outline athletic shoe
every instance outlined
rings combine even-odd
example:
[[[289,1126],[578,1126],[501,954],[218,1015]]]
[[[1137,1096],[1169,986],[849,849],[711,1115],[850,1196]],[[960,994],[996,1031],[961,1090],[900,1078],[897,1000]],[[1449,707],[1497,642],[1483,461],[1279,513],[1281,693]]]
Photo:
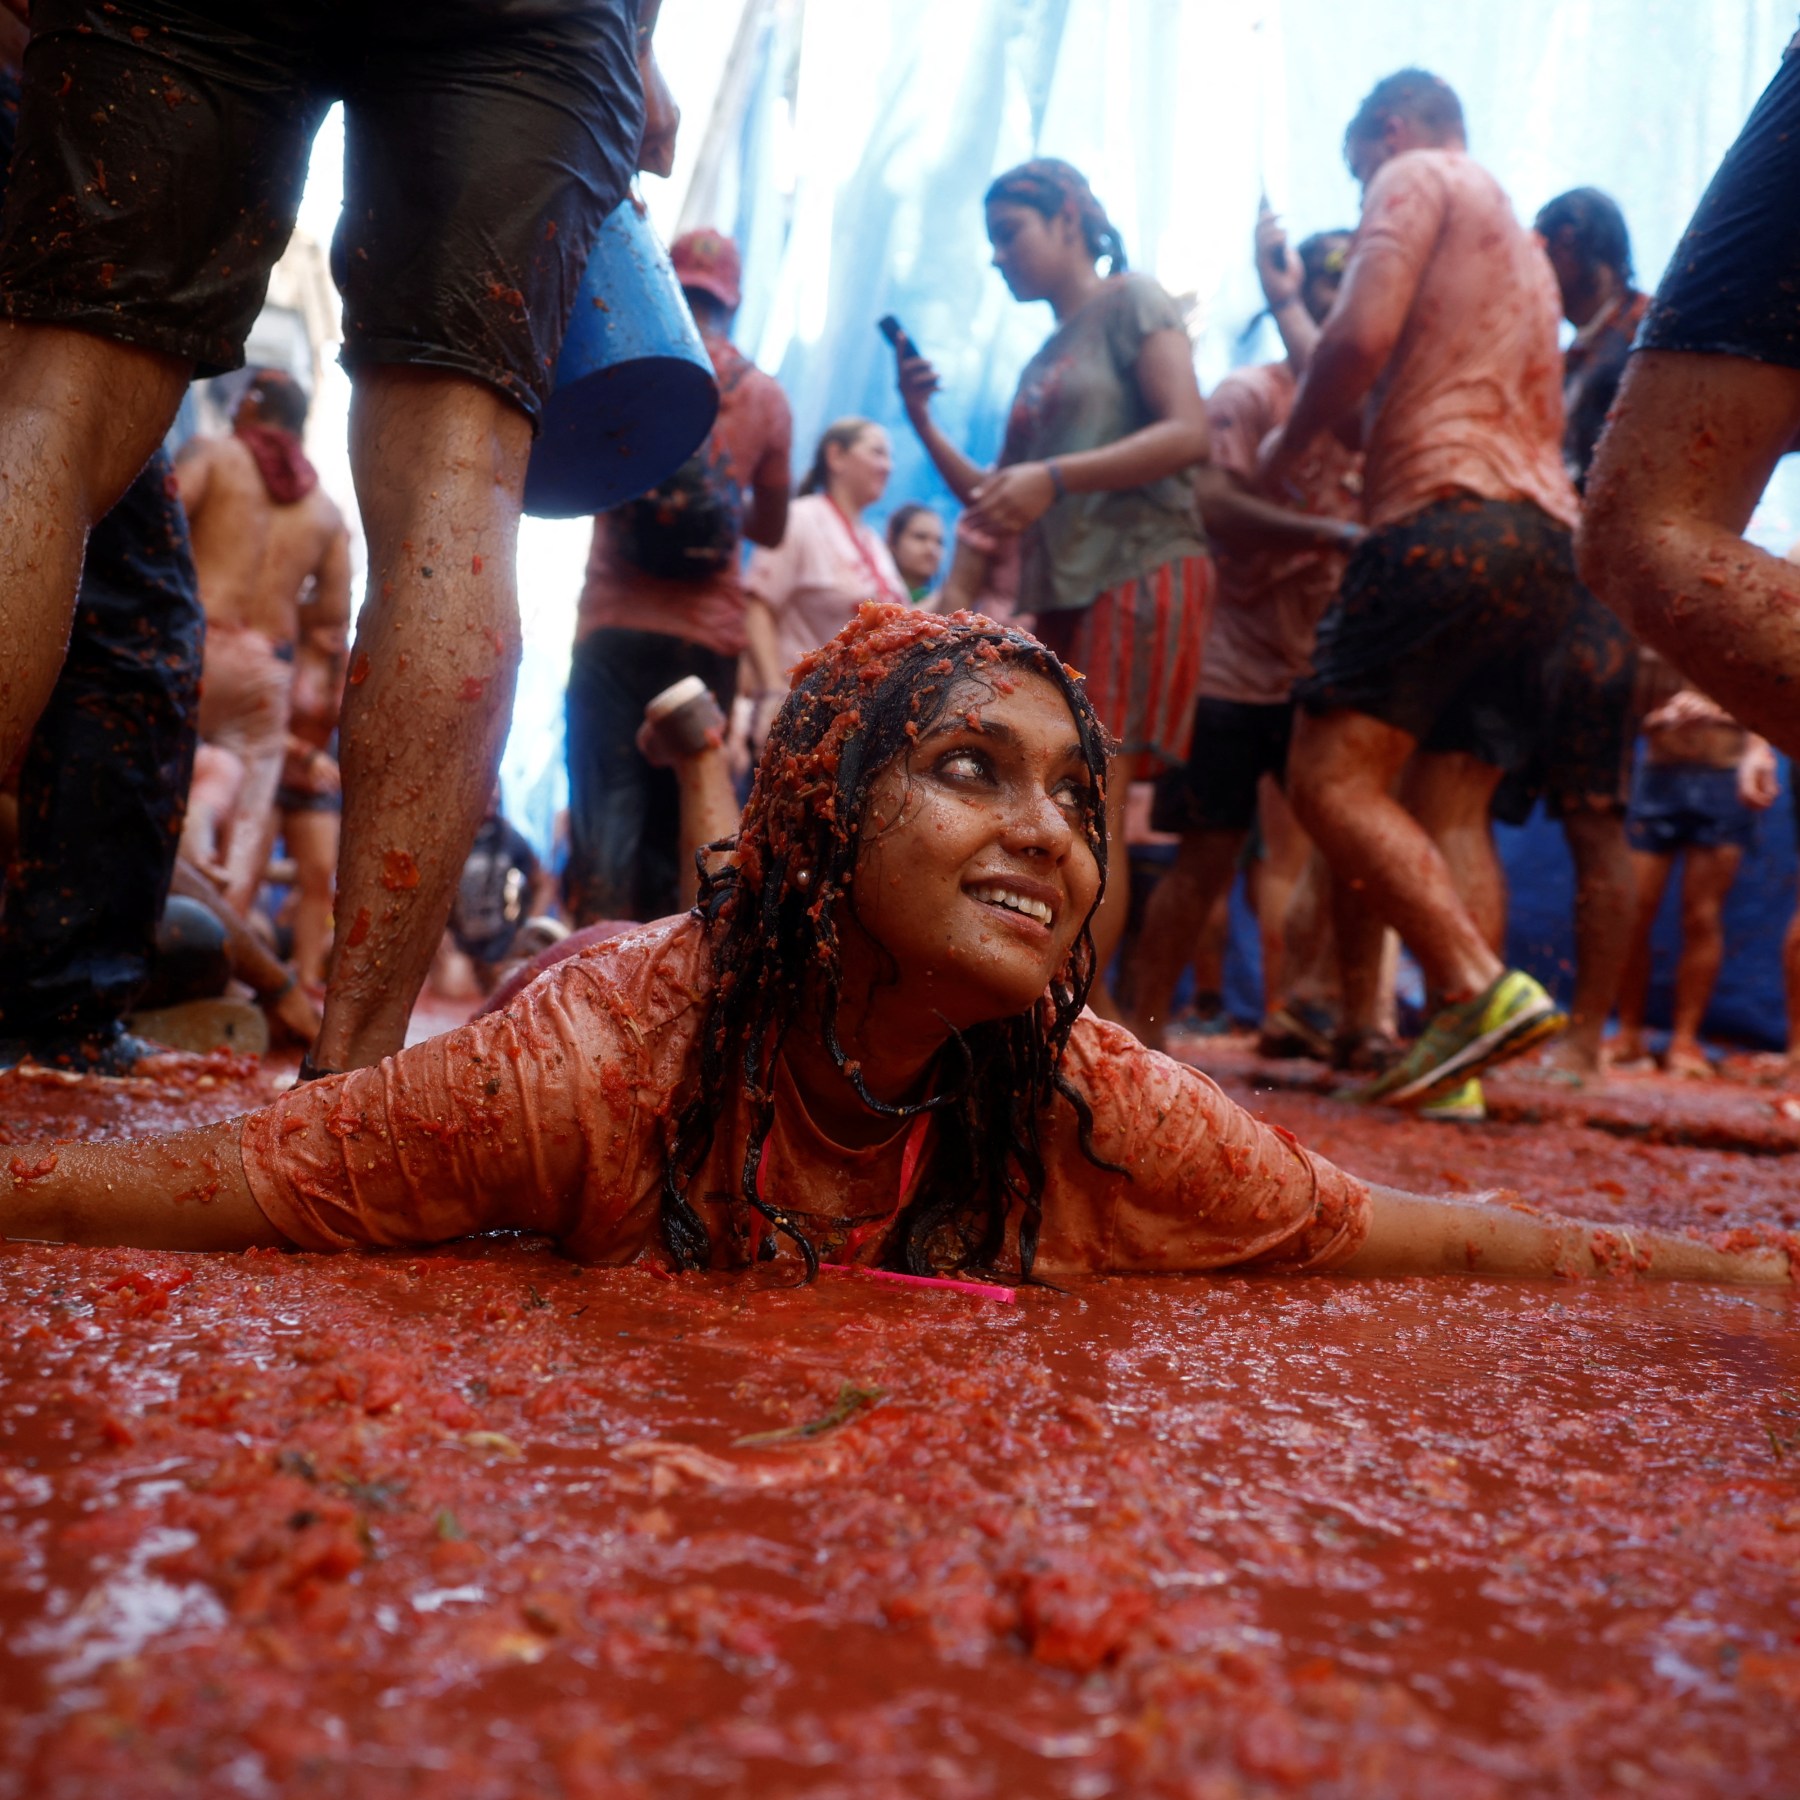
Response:
[[[1384,1075],[1398,1064],[1406,1054],[1406,1046],[1385,1032],[1378,1030],[1337,1036],[1331,1045],[1330,1064],[1335,1071],[1355,1074]]]
[[[1568,1021],[1542,986],[1521,970],[1509,970],[1474,999],[1443,1009],[1396,1067],[1355,1093],[1355,1099],[1416,1107],[1497,1064],[1517,1056],[1563,1028]]]
[[[1417,1107],[1416,1116],[1423,1120],[1461,1124],[1482,1123],[1488,1119],[1484,1093],[1479,1078],[1470,1078],[1457,1087],[1447,1090]]]
[[[1263,1020],[1257,1043],[1257,1055],[1272,1060],[1308,1058],[1327,1063],[1332,1055],[1335,1021],[1327,1010],[1310,1002],[1292,1001],[1276,1008]]]

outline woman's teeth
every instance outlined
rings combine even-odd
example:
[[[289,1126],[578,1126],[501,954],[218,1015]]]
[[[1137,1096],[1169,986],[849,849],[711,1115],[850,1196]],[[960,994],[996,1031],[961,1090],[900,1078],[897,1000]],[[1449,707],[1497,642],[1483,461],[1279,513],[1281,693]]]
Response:
[[[1031,917],[1047,927],[1053,923],[1052,909],[1045,902],[1019,894],[1003,887],[983,886],[970,890],[973,898],[988,904],[1004,907]]]

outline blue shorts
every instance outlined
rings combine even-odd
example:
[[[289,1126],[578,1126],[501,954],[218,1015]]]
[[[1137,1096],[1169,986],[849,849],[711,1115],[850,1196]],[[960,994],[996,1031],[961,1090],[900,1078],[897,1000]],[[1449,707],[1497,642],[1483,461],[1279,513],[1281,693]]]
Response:
[[[1800,208],[1794,201],[1800,190],[1800,53],[1787,56],[1718,169],[1675,252],[1639,334],[1636,348],[1727,355],[1769,364],[1800,368]]]
[[[1690,763],[1654,764],[1644,761],[1637,770],[1627,820],[1628,835],[1633,849],[1667,857],[1692,848],[1751,848],[1755,837],[1756,813],[1738,796],[1737,771]]]

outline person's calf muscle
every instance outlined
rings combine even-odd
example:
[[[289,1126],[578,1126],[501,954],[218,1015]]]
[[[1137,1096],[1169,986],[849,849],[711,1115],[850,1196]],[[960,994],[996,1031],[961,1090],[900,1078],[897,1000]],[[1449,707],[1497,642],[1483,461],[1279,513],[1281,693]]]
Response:
[[[461,867],[484,812],[509,716],[521,645],[514,579],[519,503],[531,433],[525,416],[492,390],[467,380],[386,367],[361,374],[353,423],[353,465],[370,539],[370,589],[351,662],[342,726],[344,807],[337,926],[325,1023],[312,1058],[319,1068],[361,1067],[397,1050],[448,915]]]

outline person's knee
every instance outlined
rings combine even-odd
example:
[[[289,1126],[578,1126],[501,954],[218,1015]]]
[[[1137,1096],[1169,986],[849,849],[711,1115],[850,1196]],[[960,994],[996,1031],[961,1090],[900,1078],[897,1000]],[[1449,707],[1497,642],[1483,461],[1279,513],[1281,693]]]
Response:
[[[372,523],[388,512],[381,500],[397,503],[400,513],[460,501],[517,513],[532,442],[532,421],[510,397],[471,377],[404,364],[376,364],[355,371],[351,454],[370,485]]]
[[[1689,939],[1711,939],[1721,934],[1723,918],[1723,897],[1715,892],[1707,891],[1698,893],[1684,893],[1680,908],[1680,920],[1683,937]]]

